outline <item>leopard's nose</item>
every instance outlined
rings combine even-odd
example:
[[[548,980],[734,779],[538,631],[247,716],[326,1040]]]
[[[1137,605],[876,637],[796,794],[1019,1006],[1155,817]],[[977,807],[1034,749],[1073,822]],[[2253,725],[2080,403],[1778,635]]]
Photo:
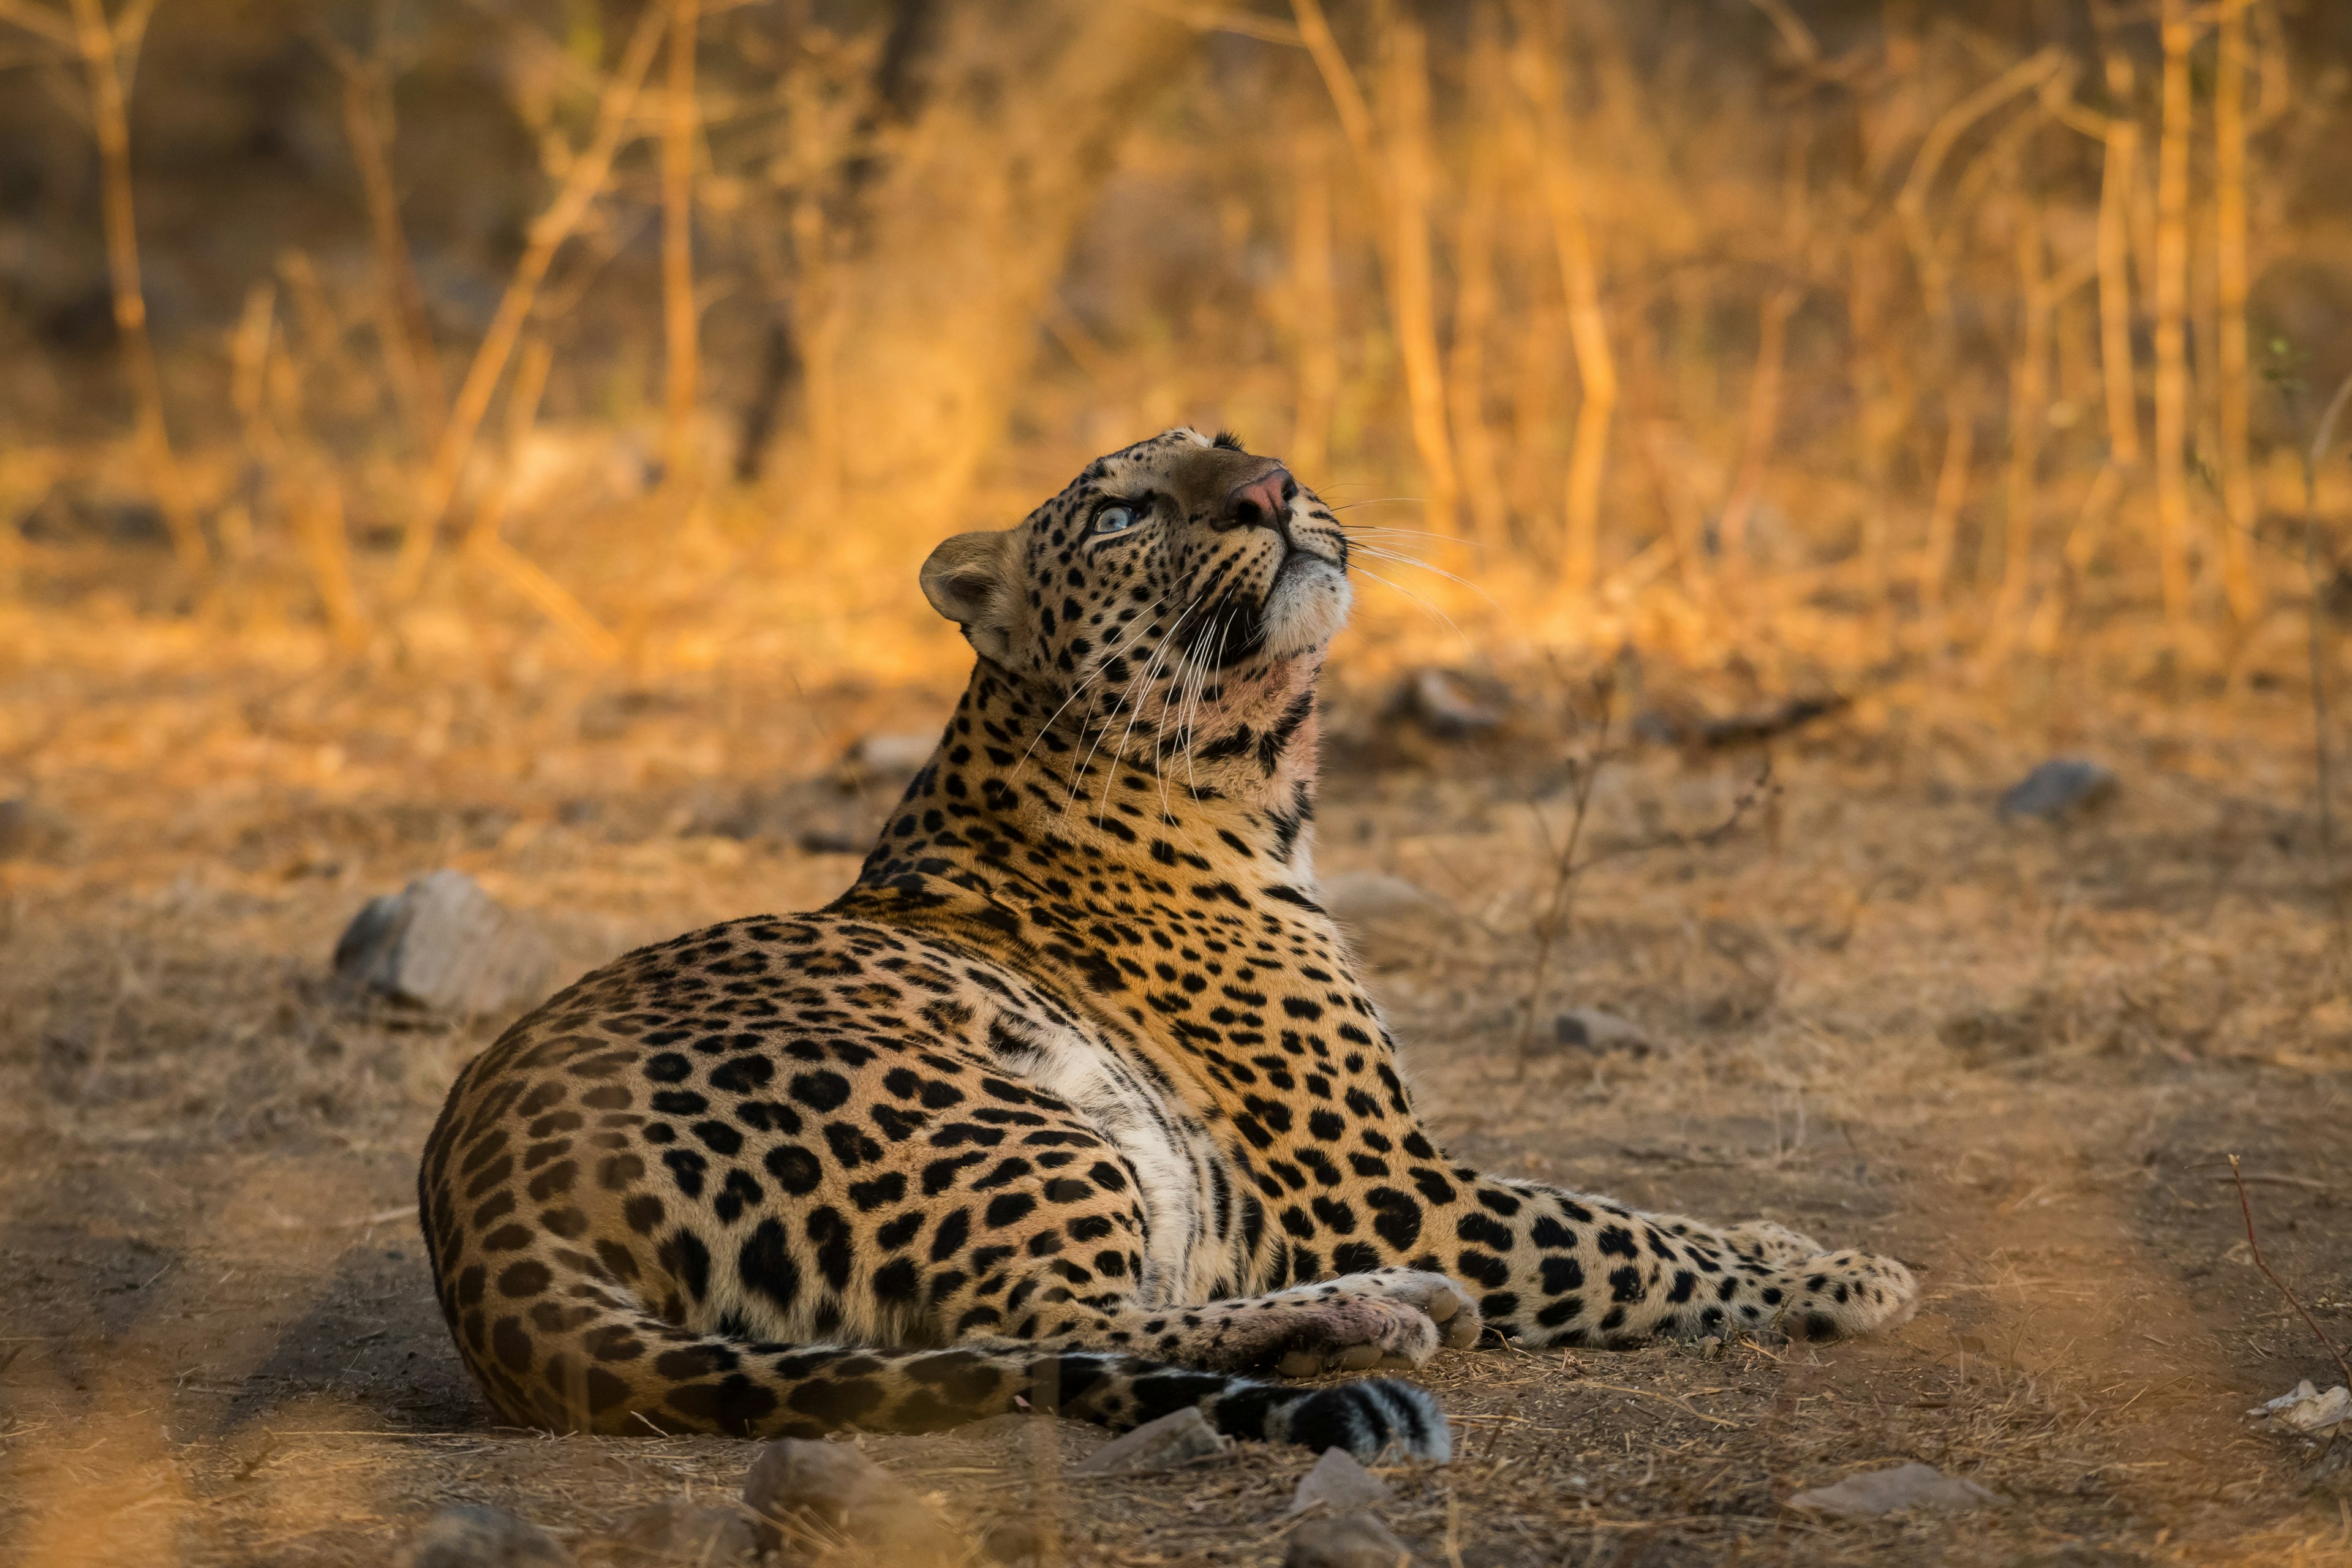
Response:
[[[1285,531],[1290,500],[1298,493],[1296,482],[1286,469],[1278,466],[1261,476],[1235,486],[1227,497],[1220,523],[1222,527],[1261,527]]]

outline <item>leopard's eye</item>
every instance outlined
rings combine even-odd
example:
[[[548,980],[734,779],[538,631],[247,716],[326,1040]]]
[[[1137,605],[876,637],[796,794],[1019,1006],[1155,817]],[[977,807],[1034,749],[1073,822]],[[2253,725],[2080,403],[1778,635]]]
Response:
[[[1124,505],[1113,505],[1097,514],[1093,530],[1094,534],[1099,536],[1124,531],[1135,526],[1139,519],[1134,508]]]

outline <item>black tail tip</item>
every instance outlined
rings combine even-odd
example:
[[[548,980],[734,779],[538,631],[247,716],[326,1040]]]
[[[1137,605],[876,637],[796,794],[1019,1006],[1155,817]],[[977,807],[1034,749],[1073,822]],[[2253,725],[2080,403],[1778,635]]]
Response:
[[[1414,1385],[1388,1379],[1369,1379],[1308,1393],[1269,1422],[1268,1436],[1321,1450],[1336,1447],[1366,1462],[1394,1446],[1405,1458],[1444,1463],[1452,1458],[1450,1428],[1441,1407],[1433,1394]]]

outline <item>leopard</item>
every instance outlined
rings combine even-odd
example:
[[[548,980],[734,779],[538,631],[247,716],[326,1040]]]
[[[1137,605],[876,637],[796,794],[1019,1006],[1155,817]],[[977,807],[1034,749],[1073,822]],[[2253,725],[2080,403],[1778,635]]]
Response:
[[[974,663],[933,753],[913,776],[846,891],[815,912],[744,917],[628,952],[523,1016],[458,1073],[422,1152],[418,1207],[437,1300],[460,1356],[501,1420],[556,1433],[718,1433],[751,1439],[935,1430],[1027,1409],[1126,1429],[1192,1408],[1225,1436],[1443,1462],[1453,1442],[1440,1401],[1403,1373],[1478,1343],[1611,1349],[1664,1338],[1861,1335],[1902,1321],[1918,1300],[1909,1267],[1760,1220],[1718,1226],[1451,1161],[1418,1115],[1387,1020],[1318,890],[1314,858],[1322,668],[1354,602],[1350,540],[1334,510],[1275,458],[1187,426],[1100,457],[1016,525],[949,537],[921,564],[920,592],[962,634]]]

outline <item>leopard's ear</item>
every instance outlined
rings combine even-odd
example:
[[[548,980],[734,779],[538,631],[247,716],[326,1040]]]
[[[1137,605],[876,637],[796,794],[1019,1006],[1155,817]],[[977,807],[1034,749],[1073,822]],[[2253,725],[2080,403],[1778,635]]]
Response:
[[[976,651],[1002,664],[1010,662],[1020,595],[1012,577],[1014,557],[1012,531],[982,531],[955,535],[936,547],[920,570],[920,585],[927,599],[942,616],[957,623]]]

